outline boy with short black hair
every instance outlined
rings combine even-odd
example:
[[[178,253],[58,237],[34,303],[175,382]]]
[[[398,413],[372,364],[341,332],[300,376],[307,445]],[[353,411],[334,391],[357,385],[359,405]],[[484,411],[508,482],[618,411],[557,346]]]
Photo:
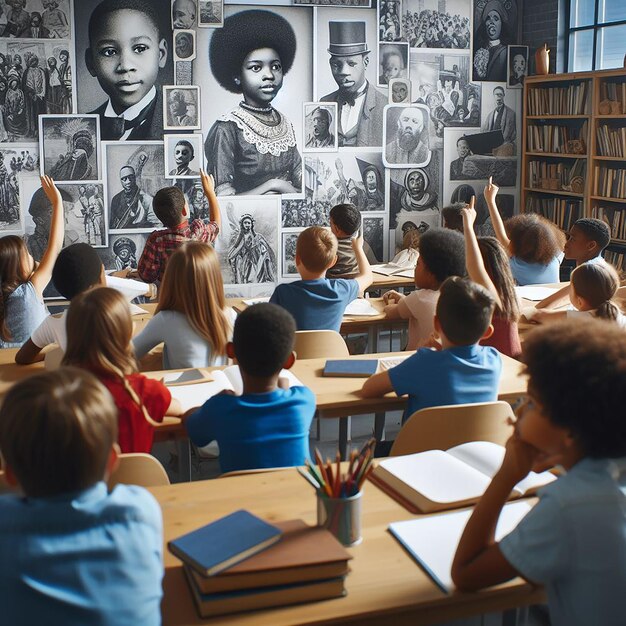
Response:
[[[278,284],[271,297],[270,302],[280,305],[292,314],[296,321],[297,330],[332,330],[339,331],[346,306],[360,295],[372,282],[372,272],[364,252],[362,235],[353,239],[351,244],[357,261],[359,273],[352,279],[325,278],[326,271],[335,264],[337,257],[337,237],[326,228],[315,226],[303,230],[298,237],[296,247],[295,264],[302,279],[291,283]]]
[[[361,214],[357,208],[352,204],[339,204],[332,207],[329,214],[330,229],[336,237],[338,242],[337,251],[337,260],[335,264],[326,271],[326,278],[352,278],[358,274],[358,263],[352,245],[352,239],[358,232],[361,225]]]
[[[409,319],[409,339],[406,349],[413,350],[426,343],[434,330],[433,321],[441,284],[450,276],[464,276],[466,272],[464,239],[460,233],[449,229],[431,228],[419,238],[419,256],[415,268],[414,281],[417,289],[406,296],[393,290],[388,291],[384,295],[386,317],[390,319]]]
[[[441,284],[434,322],[434,328],[441,338],[442,350],[438,351],[427,348],[422,348],[395,367],[372,376],[363,384],[362,395],[368,398],[381,397],[393,390],[398,396],[409,394],[404,420],[422,408],[455,404],[496,401],[498,392],[498,386],[501,369],[501,359],[497,349],[477,344],[481,339],[489,337],[493,331],[491,320],[495,305],[495,299],[487,289],[465,278],[450,277]]]
[[[227,346],[227,355],[238,363],[243,383],[243,394],[238,396],[226,391],[212,397],[201,407],[192,411],[185,423],[191,440],[198,446],[204,446],[214,440],[218,441],[220,452],[220,465],[222,472],[246,469],[303,465],[309,457],[309,428],[316,409],[315,397],[308,388],[301,386],[289,387],[286,379],[280,377],[281,370],[291,368],[297,357],[293,351],[295,339],[295,323],[291,315],[280,307],[269,303],[250,306],[238,316],[234,326],[233,339]]]
[[[101,117],[101,139],[108,140],[163,139],[162,89],[157,83],[159,72],[167,64],[168,52],[167,39],[161,31],[161,22],[155,3],[145,0],[103,0],[92,12],[88,25],[89,47],[85,53],[85,60],[88,70],[98,81],[109,99],[93,112]]]
[[[553,626],[621,626],[624,622],[623,594],[626,587],[626,497],[620,484],[618,463],[626,456],[626,421],[623,414],[626,401],[626,334],[616,326],[599,320],[590,320],[583,323],[567,321],[530,332],[525,340],[523,358],[528,376],[528,402],[519,409],[514,434],[507,443],[504,461],[472,513],[458,546],[451,573],[456,586],[463,590],[476,590],[520,576],[531,582],[544,585]],[[557,466],[563,467],[566,473],[539,491],[539,501],[510,534],[497,543],[494,539],[494,530],[502,510],[514,486],[532,470],[540,471]]]
[[[27,378],[10,389],[0,410],[0,448],[7,482],[25,495],[0,495],[0,604],[6,624],[62,624],[66,626],[132,624],[156,626],[161,623],[162,523],[160,507],[151,494],[138,486],[118,485],[109,494],[105,482],[117,464],[117,411],[109,392],[92,374],[76,368],[64,368]]]
[[[106,279],[103,264],[95,249],[85,243],[77,243],[62,249],[58,256],[52,271],[52,282],[61,296],[70,301],[77,295],[95,286],[106,286]],[[41,352],[46,346],[55,343],[64,351],[67,343],[66,326],[66,310],[58,318],[49,314],[17,352],[15,358],[17,364],[28,364],[43,360],[44,356]]]
[[[167,187],[158,191],[153,198],[153,211],[166,228],[152,232],[148,237],[142,254],[138,264],[137,274],[143,282],[154,283],[160,282],[164,274],[167,261],[173,252],[184,242],[190,240],[196,240],[205,243],[213,243],[219,233],[221,225],[221,215],[218,200],[215,193],[213,177],[202,170],[200,171],[203,190],[209,204],[209,223],[199,219],[189,222],[190,209],[186,197],[178,187]]]

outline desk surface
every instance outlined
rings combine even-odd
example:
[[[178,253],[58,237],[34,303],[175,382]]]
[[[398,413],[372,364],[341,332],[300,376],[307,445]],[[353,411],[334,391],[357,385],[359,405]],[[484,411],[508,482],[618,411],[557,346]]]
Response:
[[[381,274],[373,273],[373,282],[366,290],[371,290],[383,288],[415,287],[414,278],[410,278],[395,276],[388,276]]]
[[[368,481],[364,489],[362,523],[363,542],[350,550],[354,558],[350,562],[351,571],[346,580],[347,596],[343,598],[221,617],[208,622],[198,617],[179,561],[164,548],[165,573],[162,612],[164,626],[178,626],[194,624],[226,624],[234,626],[274,626],[353,623],[363,626],[387,624],[417,626],[484,612],[496,611],[543,601],[543,592],[519,579],[489,590],[472,594],[444,594],[419,567],[387,531],[389,523],[415,517]],[[315,524],[315,493],[297,473],[294,468],[277,472],[249,475],[151,488],[163,511],[165,543],[242,507],[271,522],[299,518],[310,524]]]

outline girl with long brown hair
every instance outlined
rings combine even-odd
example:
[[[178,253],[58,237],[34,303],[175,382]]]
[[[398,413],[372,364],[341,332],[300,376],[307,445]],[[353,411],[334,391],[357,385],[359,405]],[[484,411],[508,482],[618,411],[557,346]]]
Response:
[[[164,343],[163,358],[163,369],[174,369],[220,365],[227,363],[226,345],[231,338],[235,315],[231,308],[226,308],[221,270],[216,253],[210,245],[190,240],[177,249],[168,261],[159,292],[159,302],[154,316],[142,331],[133,340],[136,355],[139,359],[159,343]]]
[[[150,452],[153,440],[153,427],[162,421],[165,415],[180,416],[183,411],[178,401],[172,398],[169,390],[160,381],[148,378],[139,373],[131,342],[133,328],[129,305],[121,292],[110,288],[102,287],[79,294],[72,299],[66,319],[67,333],[67,347],[62,365],[71,365],[83,368],[93,373],[107,388],[113,397],[118,410],[119,434],[119,444],[122,452]]]

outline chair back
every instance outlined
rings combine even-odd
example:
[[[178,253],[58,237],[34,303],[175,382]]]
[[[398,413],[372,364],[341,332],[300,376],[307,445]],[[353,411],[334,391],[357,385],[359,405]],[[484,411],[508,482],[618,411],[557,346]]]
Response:
[[[504,445],[512,433],[512,428],[508,423],[508,418],[514,417],[511,405],[502,401],[455,405],[426,408],[415,412],[402,427],[391,449],[390,456],[406,455],[434,449],[445,450],[460,444],[473,441],[486,441]]]
[[[169,478],[165,470],[161,464],[156,458],[149,454],[143,453],[128,453],[119,455],[119,465],[109,478],[108,483],[109,490],[118,484],[130,484],[145,487],[161,486],[170,484]]]
[[[328,357],[329,358],[344,358],[349,356],[349,350],[343,338],[338,332],[331,330],[315,330],[311,331],[297,331],[295,334],[295,349],[298,359],[308,359]]]
[[[64,356],[64,351],[60,347],[56,347],[46,353],[44,359],[44,366],[46,370],[55,370],[60,368],[62,360]]]

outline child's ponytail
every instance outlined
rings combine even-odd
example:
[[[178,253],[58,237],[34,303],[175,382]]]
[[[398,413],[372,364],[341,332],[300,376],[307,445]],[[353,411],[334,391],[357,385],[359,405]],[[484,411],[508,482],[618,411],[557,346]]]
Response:
[[[598,306],[595,312],[595,317],[606,320],[610,321],[614,321],[618,319],[620,311],[616,303],[610,300],[604,302]]]

